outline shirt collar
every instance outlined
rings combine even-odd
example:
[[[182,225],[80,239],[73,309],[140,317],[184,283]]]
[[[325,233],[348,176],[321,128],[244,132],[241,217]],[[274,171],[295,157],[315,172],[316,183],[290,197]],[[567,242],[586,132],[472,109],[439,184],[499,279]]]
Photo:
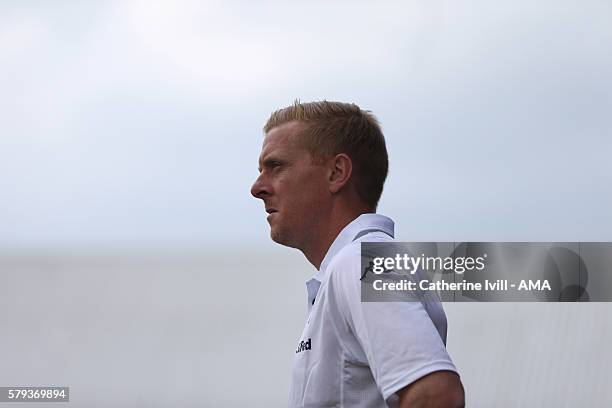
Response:
[[[346,226],[337,236],[327,252],[323,260],[317,273],[311,279],[306,282],[308,297],[308,307],[309,313],[312,308],[319,288],[325,276],[327,267],[330,262],[341,249],[355,240],[368,233],[376,231],[381,231],[394,238],[394,223],[390,218],[378,214],[368,213],[361,215]]]
[[[318,271],[312,278],[321,282],[325,274],[328,265],[337,253],[343,248],[355,240],[368,233],[376,231],[381,231],[394,238],[394,222],[389,218],[379,214],[367,213],[362,214],[347,225],[343,229],[338,235],[327,252],[322,262]]]

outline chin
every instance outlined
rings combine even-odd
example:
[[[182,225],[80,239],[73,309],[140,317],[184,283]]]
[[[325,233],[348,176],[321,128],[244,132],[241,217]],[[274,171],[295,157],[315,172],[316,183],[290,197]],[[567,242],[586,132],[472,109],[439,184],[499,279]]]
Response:
[[[272,241],[281,245],[289,247],[296,248],[295,244],[293,244],[290,238],[287,234],[284,234],[280,231],[276,230],[272,227],[270,234]]]
[[[283,245],[286,245],[284,237],[279,233],[273,229],[270,232],[270,236],[273,242]]]

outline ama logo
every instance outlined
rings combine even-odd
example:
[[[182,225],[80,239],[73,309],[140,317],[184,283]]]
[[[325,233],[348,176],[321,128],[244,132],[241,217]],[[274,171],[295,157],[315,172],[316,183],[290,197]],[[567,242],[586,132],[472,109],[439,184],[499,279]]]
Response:
[[[296,353],[299,353],[303,351],[311,350],[311,338],[307,338],[309,339],[306,341],[300,341],[300,342],[296,351]]]

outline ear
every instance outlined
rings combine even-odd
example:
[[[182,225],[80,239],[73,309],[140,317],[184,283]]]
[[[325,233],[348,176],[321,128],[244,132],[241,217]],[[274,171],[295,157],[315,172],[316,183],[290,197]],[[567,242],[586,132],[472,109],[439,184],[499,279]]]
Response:
[[[352,161],[348,155],[341,153],[330,159],[329,166],[329,189],[332,194],[338,193],[347,183],[352,173]]]

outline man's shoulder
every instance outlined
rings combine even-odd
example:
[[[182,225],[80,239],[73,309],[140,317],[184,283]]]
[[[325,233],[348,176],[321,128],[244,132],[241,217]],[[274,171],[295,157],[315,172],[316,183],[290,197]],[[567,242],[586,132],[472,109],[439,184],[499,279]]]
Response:
[[[393,238],[381,231],[375,231],[367,234],[354,240],[345,246],[333,257],[328,266],[328,275],[341,274],[346,278],[353,276],[354,277],[361,278],[361,260],[362,256],[361,249],[361,244],[369,242],[395,242],[394,238]]]

